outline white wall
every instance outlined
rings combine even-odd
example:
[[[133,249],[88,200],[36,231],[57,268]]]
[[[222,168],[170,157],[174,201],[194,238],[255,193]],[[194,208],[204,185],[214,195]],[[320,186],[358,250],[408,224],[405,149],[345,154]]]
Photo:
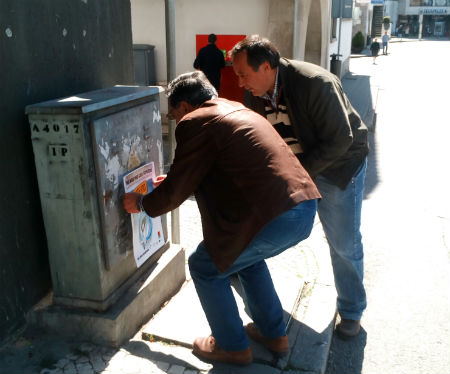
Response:
[[[165,5],[164,0],[131,0],[132,35],[133,39],[133,44],[149,44],[155,46],[154,52],[155,54],[156,76],[157,83],[158,82],[166,80],[166,69],[165,22]]]
[[[175,27],[176,49],[176,75],[193,70],[193,62],[195,58],[195,34],[241,34],[245,35],[258,33],[264,36],[268,28],[268,18],[269,0],[175,0]],[[162,85],[167,80],[166,65],[165,27],[165,0],[131,0],[132,31],[134,44],[150,44],[155,46],[156,81]]]

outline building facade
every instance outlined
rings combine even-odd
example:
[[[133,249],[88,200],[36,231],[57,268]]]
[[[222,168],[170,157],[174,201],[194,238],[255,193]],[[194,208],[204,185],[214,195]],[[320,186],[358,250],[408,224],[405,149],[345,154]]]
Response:
[[[348,65],[351,43],[351,19],[343,19],[341,27],[338,20],[332,21],[332,0],[229,0],[225,1],[195,0],[185,1],[175,0],[175,23],[176,73],[180,74],[193,69],[192,64],[196,55],[196,36],[212,33],[231,36],[258,34],[267,37],[277,45],[282,56],[311,62],[330,69],[330,54],[339,52],[342,56],[343,73]],[[164,85],[167,79],[166,66],[165,25],[164,1],[131,0],[133,44],[149,44],[155,46],[156,84]]]
[[[404,37],[449,37],[450,29],[450,0],[398,0],[398,14],[396,18],[396,26],[395,30],[398,35]]]

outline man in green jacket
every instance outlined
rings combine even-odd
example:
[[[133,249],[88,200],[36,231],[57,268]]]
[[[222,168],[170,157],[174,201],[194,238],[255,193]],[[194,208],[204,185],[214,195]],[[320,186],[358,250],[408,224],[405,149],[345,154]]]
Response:
[[[366,296],[363,284],[363,249],[360,227],[361,210],[368,151],[367,128],[364,124],[344,93],[339,78],[319,66],[305,62],[281,58],[275,45],[268,40],[257,35],[253,35],[236,44],[230,53],[234,70],[239,80],[239,84],[252,94],[245,104],[267,118],[291,148],[315,182],[322,196],[317,210],[329,244],[337,293],[337,306],[341,318],[336,330],[341,337],[346,338],[356,336],[360,330],[360,320],[366,305]]]

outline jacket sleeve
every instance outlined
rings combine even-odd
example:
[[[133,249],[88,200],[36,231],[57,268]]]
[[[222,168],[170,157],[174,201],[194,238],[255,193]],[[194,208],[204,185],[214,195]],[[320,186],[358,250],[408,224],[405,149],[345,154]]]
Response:
[[[215,142],[209,137],[207,129],[197,121],[189,120],[183,120],[177,125],[176,136],[177,146],[173,163],[164,181],[154,190],[143,199],[143,206],[145,210],[150,216],[155,217],[168,212],[178,207],[183,202],[196,190],[216,159],[217,149]]]
[[[312,79],[308,92],[304,97],[304,103],[296,103],[306,108],[306,114],[315,135],[315,143],[300,156],[301,163],[308,171],[313,178],[332,164],[342,156],[348,150],[351,145],[353,140],[353,136],[347,112],[347,100],[340,84],[336,81],[318,76]],[[299,122],[299,126],[306,125]]]
[[[219,51],[221,55],[221,68],[224,68],[225,66],[225,58],[221,50],[219,48]]]

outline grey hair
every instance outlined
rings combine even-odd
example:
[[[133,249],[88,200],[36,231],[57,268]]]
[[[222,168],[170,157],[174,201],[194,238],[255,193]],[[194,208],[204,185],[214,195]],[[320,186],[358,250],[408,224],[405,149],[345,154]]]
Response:
[[[177,108],[183,100],[193,106],[197,106],[202,104],[206,101],[217,98],[217,92],[213,85],[208,80],[203,72],[199,71],[194,71],[179,75],[169,83],[166,93],[169,103],[172,107]]]

